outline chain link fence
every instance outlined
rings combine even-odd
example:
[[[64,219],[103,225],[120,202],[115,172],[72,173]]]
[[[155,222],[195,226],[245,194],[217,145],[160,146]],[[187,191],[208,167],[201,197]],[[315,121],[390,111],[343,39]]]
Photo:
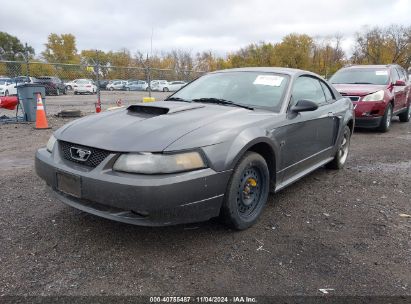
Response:
[[[204,72],[184,69],[161,69],[149,67],[129,66],[105,66],[97,64],[92,65],[80,64],[48,63],[31,61],[14,61],[0,60],[0,78],[8,78],[20,81],[25,77],[58,77],[62,82],[67,83],[76,79],[92,79],[96,84],[101,83],[107,83],[108,81],[121,80],[128,81],[143,80],[148,83],[152,80],[181,81],[188,82],[193,80],[204,74]],[[97,86],[104,90],[104,85]],[[35,81],[35,79],[30,80]]]

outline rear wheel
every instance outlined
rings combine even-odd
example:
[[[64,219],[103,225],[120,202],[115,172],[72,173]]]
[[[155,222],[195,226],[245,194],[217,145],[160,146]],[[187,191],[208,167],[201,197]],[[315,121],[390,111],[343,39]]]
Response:
[[[69,84],[66,88],[68,90],[72,90],[72,88]]]
[[[342,169],[347,159],[349,151],[351,132],[350,128],[347,126],[345,126],[344,131],[343,138],[333,160],[326,165],[327,168],[336,170],[341,169]]]
[[[250,227],[257,221],[267,201],[269,192],[269,172],[267,164],[264,158],[260,155],[254,152],[247,152],[238,163],[235,168],[227,187],[221,212],[221,216],[227,225],[235,229],[242,230]]]
[[[406,111],[398,115],[400,121],[403,122],[409,122],[411,118],[411,104],[409,104]]]
[[[163,90],[163,92],[169,92],[169,89],[166,87],[164,87]]]
[[[393,105],[389,104],[386,109],[385,113],[382,119],[379,129],[382,132],[387,132],[389,129],[391,124],[392,116],[392,106]]]

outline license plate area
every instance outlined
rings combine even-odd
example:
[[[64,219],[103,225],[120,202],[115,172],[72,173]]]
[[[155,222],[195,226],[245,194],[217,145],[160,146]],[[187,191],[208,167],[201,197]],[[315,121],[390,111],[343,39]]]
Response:
[[[57,172],[56,175],[57,185],[57,189],[62,192],[69,195],[73,196],[77,198],[81,198],[81,177],[79,176],[63,172]]]

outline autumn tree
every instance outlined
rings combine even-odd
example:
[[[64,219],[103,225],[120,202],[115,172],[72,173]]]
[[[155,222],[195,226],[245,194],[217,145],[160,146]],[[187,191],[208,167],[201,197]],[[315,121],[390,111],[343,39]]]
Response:
[[[392,25],[387,27],[382,27],[364,28],[362,32],[357,33],[353,54],[351,59],[353,63],[364,64],[384,64],[397,63],[407,68],[411,63],[411,26]]]
[[[74,35],[70,34],[62,34],[60,35],[53,33],[48,36],[48,41],[45,45],[46,49],[42,54],[43,58],[48,62],[56,63],[80,63],[80,58],[77,53],[76,43],[76,39]]]
[[[34,49],[30,46],[25,47],[18,38],[9,34],[5,32],[0,32],[0,49],[1,47],[0,54],[1,58],[5,60],[22,60],[23,58],[22,54],[28,53],[30,55],[28,56],[33,56],[35,53]]]
[[[18,38],[9,34],[5,32],[0,32],[0,59],[5,60],[15,60],[20,61],[24,60],[27,54],[29,60],[35,53],[33,48],[29,46],[25,47]],[[25,64],[10,62],[0,64],[0,74],[5,74],[9,76],[16,76],[27,73]]]
[[[347,60],[345,54],[341,46],[342,36],[338,34],[333,37],[318,38],[314,40],[313,46],[312,61],[312,65],[310,70],[326,77],[333,74],[339,69],[346,64]]]

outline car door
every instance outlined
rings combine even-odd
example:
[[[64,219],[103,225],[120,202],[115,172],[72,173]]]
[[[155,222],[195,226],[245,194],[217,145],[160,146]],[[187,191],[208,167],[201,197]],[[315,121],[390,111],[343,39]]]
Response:
[[[331,91],[326,84],[316,77],[309,75],[304,75],[297,78],[294,83],[292,89],[292,94],[287,115],[287,125],[282,128],[280,136],[281,156],[281,176],[283,181],[290,179],[305,170],[308,170],[331,157],[331,151],[334,145],[338,128],[338,120],[336,115],[333,111],[333,103],[334,97]],[[294,113],[291,109],[299,100],[309,100],[315,102],[319,108],[314,111]]]
[[[394,107],[393,111],[395,112],[403,108],[405,103],[406,98],[406,94],[405,90],[406,86],[399,85],[395,85],[397,81],[398,80],[402,80],[399,72],[396,67],[392,67],[391,70],[391,75],[393,87],[394,101]]]
[[[409,94],[410,86],[408,82],[408,78],[406,73],[405,70],[400,67],[397,68],[399,74],[400,80],[404,82],[406,84],[402,87],[403,95],[400,104],[400,108],[406,108],[408,105]]]

